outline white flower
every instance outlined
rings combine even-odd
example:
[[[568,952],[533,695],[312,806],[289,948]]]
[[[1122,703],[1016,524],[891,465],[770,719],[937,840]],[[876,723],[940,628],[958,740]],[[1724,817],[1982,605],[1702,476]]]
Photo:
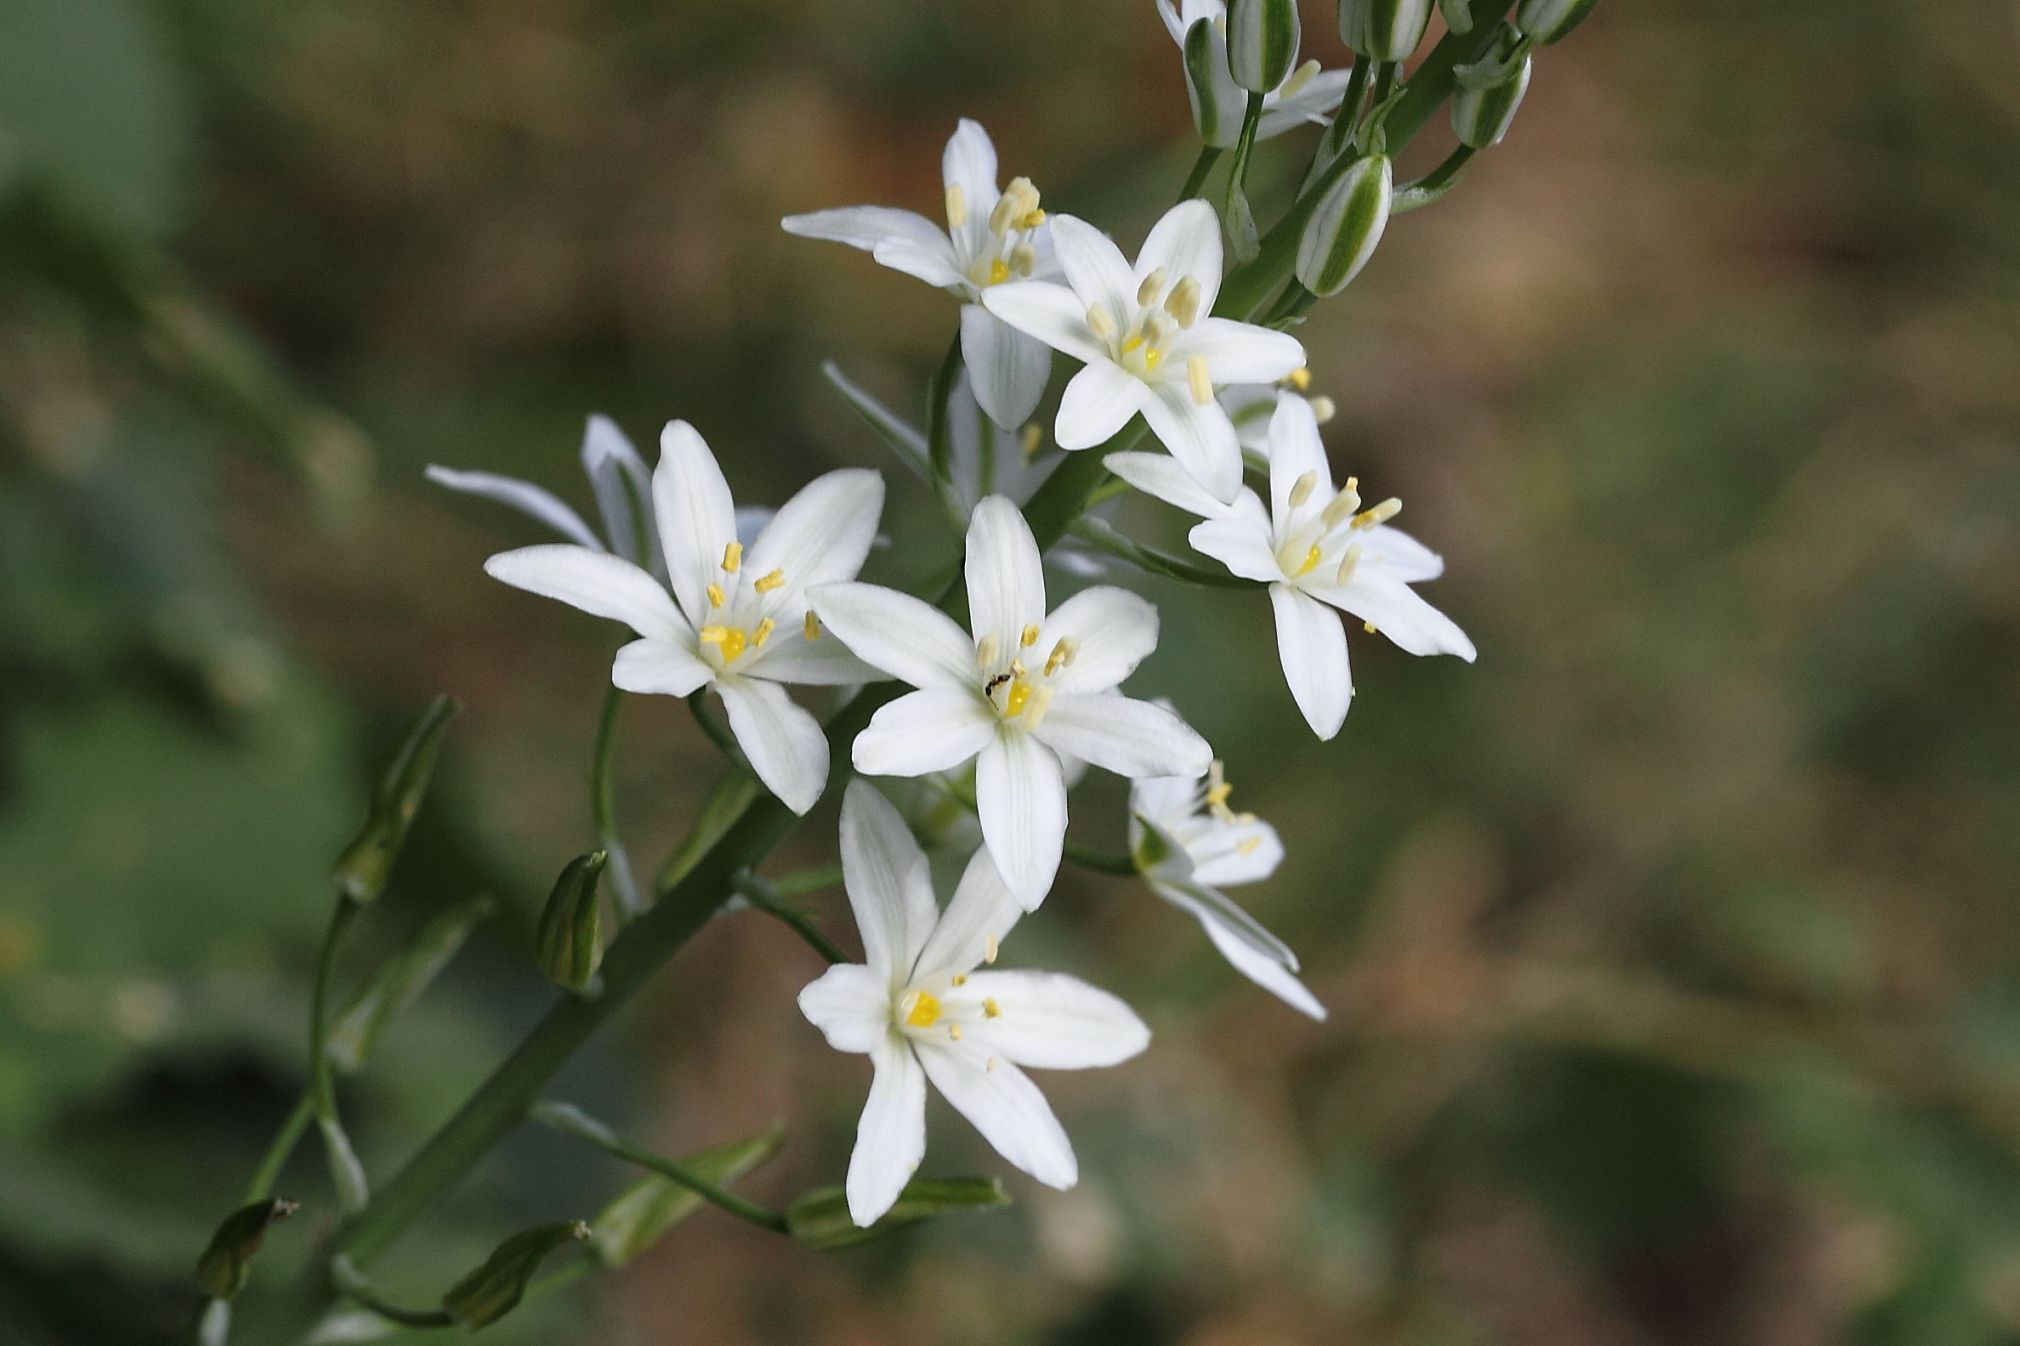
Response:
[[[826,781],[829,753],[818,722],[790,699],[779,684],[846,685],[875,679],[875,674],[819,628],[805,598],[808,587],[857,575],[875,536],[883,498],[882,478],[867,469],[846,469],[819,476],[780,509],[745,551],[727,483],[705,441],[686,421],[668,424],[650,491],[667,577],[665,585],[631,561],[584,546],[538,545],[492,556],[485,570],[503,582],[627,624],[641,637],[617,652],[612,681],[625,691],[687,696],[708,685],[722,698],[734,736],[762,783],[793,810],[803,814],[817,801]]]
[[[1068,1189],[1077,1181],[1077,1164],[1069,1141],[1042,1094],[1020,1067],[1077,1069],[1117,1064],[1138,1054],[1149,1042],[1149,1030],[1123,1001],[1061,973],[975,970],[995,960],[998,945],[1020,916],[1020,904],[1002,883],[985,850],[975,853],[944,913],[936,909],[925,857],[890,802],[859,779],[844,794],[840,837],[846,889],[865,947],[865,963],[835,965],[799,994],[800,1009],[837,1050],[871,1056],[874,1072],[845,1186],[851,1218],[866,1227],[890,1208],[924,1155],[926,1082],[930,1081],[1007,1161],[1052,1187]]]
[[[824,585],[809,596],[819,617],[862,660],[919,689],[882,707],[853,744],[853,765],[864,774],[910,777],[951,770],[975,758],[977,809],[984,837],[1007,884],[1030,909],[1048,892],[1059,864],[1067,818],[1061,753],[1127,777],[1202,773],[1212,757],[1208,745],[1176,715],[1113,690],[1155,647],[1159,625],[1154,607],[1134,594],[1106,585],[1083,590],[1048,615],[1039,549],[1026,522],[1009,500],[993,495],[976,506],[968,532],[965,566],[973,638],[944,614],[915,597],[860,582]]]
[[[1326,1019],[1326,1010],[1296,976],[1299,964],[1291,950],[1222,892],[1220,888],[1259,881],[1273,873],[1283,859],[1283,846],[1274,828],[1251,814],[1236,814],[1228,807],[1229,788],[1216,761],[1205,778],[1174,777],[1139,780],[1131,785],[1130,849],[1150,886],[1162,899],[1197,918],[1213,945],[1240,972],[1299,1011],[1317,1020]]]
[[[1348,70],[1322,71],[1317,60],[1308,60],[1292,71],[1278,88],[1265,94],[1256,139],[1268,139],[1307,124],[1324,124],[1341,103],[1350,77]],[[1218,59],[1208,61],[1215,74],[1214,102],[1224,114],[1216,118],[1215,132],[1208,141],[1225,149],[1236,142],[1247,97],[1228,71],[1226,52],[1227,6],[1223,0],[1183,0],[1182,7],[1169,0],[1158,0],[1158,10],[1170,35],[1182,52],[1191,26],[1203,20],[1214,24]]]
[[[964,364],[974,375],[977,399],[994,421],[1007,428],[1018,427],[1031,415],[1044,391],[1052,362],[1046,346],[1005,325],[980,306],[985,292],[1011,279],[1056,276],[1050,233],[1038,192],[1028,178],[1018,177],[999,192],[997,154],[987,132],[975,121],[962,119],[942,155],[947,230],[913,211],[871,206],[827,210],[785,217],[782,228],[798,236],[840,242],[870,252],[877,262],[949,291],[962,301],[960,335]]]
[[[1086,449],[1109,440],[1138,412],[1171,453],[1214,498],[1232,502],[1240,488],[1242,464],[1235,428],[1213,394],[1220,384],[1270,382],[1305,364],[1303,348],[1295,338],[1260,326],[1209,316],[1222,280],[1223,251],[1219,223],[1207,203],[1192,199],[1173,208],[1152,229],[1133,268],[1112,241],[1094,227],[1067,215],[1053,218],[1054,245],[1068,285],[1031,280],[997,287],[984,296],[991,313],[1085,363],[1065,390],[1054,429],[1061,449]]]
[[[1362,510],[1355,478],[1336,493],[1310,402],[1300,396],[1283,394],[1270,421],[1270,505],[1245,488],[1231,506],[1217,502],[1154,454],[1118,453],[1104,459],[1108,468],[1137,488],[1204,518],[1189,534],[1191,546],[1223,563],[1234,575],[1268,584],[1275,618],[1280,659],[1290,690],[1311,728],[1324,740],[1335,736],[1344,721],[1352,695],[1345,631],[1328,605],[1359,618],[1411,654],[1455,654],[1472,662],[1476,648],[1459,628],[1409,587],[1442,574],[1443,560],[1406,534],[1385,525],[1402,507],[1394,498]]]
[[[1337,413],[1331,397],[1308,393],[1311,381],[1309,370],[1301,368],[1274,384],[1233,385],[1222,390],[1218,398],[1234,424],[1241,449],[1266,463],[1269,452],[1269,426],[1281,392],[1293,391],[1310,401],[1317,423],[1323,426]]]

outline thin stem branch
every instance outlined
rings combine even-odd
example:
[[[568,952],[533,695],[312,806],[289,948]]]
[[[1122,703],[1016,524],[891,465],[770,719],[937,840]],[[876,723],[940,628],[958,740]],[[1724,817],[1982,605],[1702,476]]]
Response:
[[[309,1034],[310,1097],[314,1116],[321,1121],[335,1121],[336,1115],[332,1070],[327,1048],[329,986],[332,976],[336,951],[344,933],[357,913],[357,903],[340,896],[334,905],[319,952],[311,995]]]
[[[536,1104],[527,1114],[534,1123],[589,1143],[615,1157],[659,1173],[730,1214],[774,1233],[787,1234],[791,1231],[784,1215],[726,1190],[694,1173],[678,1162],[633,1144],[570,1104],[548,1101]]]
[[[754,774],[747,759],[729,728],[718,720],[705,702],[706,690],[696,692],[687,698],[687,703],[695,721],[725,758],[742,772]]]
[[[644,908],[644,902],[617,830],[614,791],[614,764],[617,726],[624,693],[613,685],[607,690],[598,726],[590,778],[591,810],[599,840],[608,857],[606,871],[611,877],[610,890],[620,924],[633,918]]]
[[[1102,519],[1087,515],[1074,523],[1069,530],[1070,535],[1085,544],[1147,572],[1199,587],[1249,589],[1256,588],[1256,582],[1227,572],[1210,570],[1137,542]]]
[[[778,889],[757,875],[746,872],[737,879],[736,888],[752,907],[773,917],[790,928],[831,965],[849,962],[847,955],[815,925],[809,917],[786,901]]]
[[[444,1328],[456,1326],[456,1320],[444,1309],[422,1310],[403,1307],[385,1300],[372,1283],[349,1257],[339,1254],[332,1259],[330,1271],[332,1282],[340,1292],[380,1317],[403,1326],[418,1328]]]
[[[1466,165],[1477,151],[1474,147],[1460,144],[1433,170],[1420,178],[1396,188],[1391,207],[1391,216],[1408,212],[1433,203],[1457,186]]]
[[[770,882],[770,887],[782,897],[795,897],[839,886],[843,883],[843,873],[839,866],[824,866],[795,871]]]
[[[1223,148],[1205,144],[1201,149],[1179,192],[1179,201],[1191,200],[1202,195],[1205,183],[1212,170],[1225,152]]]
[[[298,1099],[276,1133],[247,1186],[241,1204],[250,1204],[271,1195],[287,1162],[315,1115],[312,1097],[306,1090]]]
[[[934,490],[950,526],[957,536],[965,534],[967,520],[951,478],[952,441],[951,422],[951,396],[963,365],[961,337],[958,330],[929,386],[928,395],[928,450]]]

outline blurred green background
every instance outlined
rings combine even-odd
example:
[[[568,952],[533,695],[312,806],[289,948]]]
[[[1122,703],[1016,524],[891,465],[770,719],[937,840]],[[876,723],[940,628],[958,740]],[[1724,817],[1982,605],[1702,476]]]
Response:
[[[808,1253],[708,1211],[621,1274],[588,1279],[489,1331],[499,1343],[1549,1343],[1991,1343],[2020,1333],[2020,89],[2020,11],[2004,0],[1607,1],[1572,39],[1545,52],[1512,135],[1438,207],[1398,219],[1365,277],[1303,329],[1334,456],[1451,563],[1431,593],[1479,642],[1479,664],[1413,660],[1356,633],[1357,703],[1340,740],[1313,743],[1280,684],[1263,603],[1149,583],[1166,635],[1134,686],[1174,697],[1226,756],[1237,799],[1284,830],[1290,862],[1242,898],[1299,950],[1332,1021],[1310,1025],[1229,971],[1186,919],[1129,882],[1072,872],[1010,953],[1122,991],[1155,1027],[1153,1050],[1121,1071],[1044,1078],[1083,1156],[1081,1188],[1058,1196],[1012,1176],[1016,1207],[841,1255]],[[538,535],[514,515],[425,485],[429,461],[525,475],[587,507],[575,456],[586,412],[609,412],[646,447],[674,415],[704,429],[742,499],[773,501],[835,464],[896,465],[818,376],[823,358],[913,408],[954,318],[944,297],[838,247],[788,239],[782,213],[865,201],[937,209],[939,148],[959,115],[977,116],[1053,207],[1095,217],[1133,247],[1192,156],[1179,62],[1149,4],[927,2],[0,0],[0,1339],[14,1346],[187,1340],[194,1258],[300,1089],[305,992],[335,855],[402,724],[438,689],[468,703],[394,886],[342,963],[349,979],[431,913],[483,891],[502,907],[342,1095],[366,1164],[387,1176],[548,1003],[527,948],[546,883],[593,835],[584,783],[613,631],[485,580],[482,557]],[[670,1153],[788,1122],[791,1144],[746,1190],[774,1202],[841,1176],[868,1072],[826,1049],[792,1004],[819,962],[783,928],[751,914],[719,920],[571,1070],[563,1091]],[[519,1225],[592,1213],[631,1176],[579,1146],[517,1136],[378,1266],[388,1289],[423,1302]],[[719,768],[683,707],[633,698],[624,712],[621,818],[642,863],[673,846]],[[305,1145],[282,1184],[306,1209],[271,1237],[248,1298],[274,1292],[334,1217],[317,1155]],[[917,575],[932,514],[917,483],[894,471],[887,579]],[[1006,1170],[936,1102],[930,1172]],[[1075,837],[1119,849],[1120,790],[1098,779],[1075,796]],[[831,859],[831,800],[774,866]],[[1340,63],[1328,11],[1311,5],[1307,48]],[[1132,504],[1130,525],[1178,541],[1170,513]],[[1264,175],[1296,172],[1298,137],[1269,145]],[[819,916],[852,945],[839,893]]]

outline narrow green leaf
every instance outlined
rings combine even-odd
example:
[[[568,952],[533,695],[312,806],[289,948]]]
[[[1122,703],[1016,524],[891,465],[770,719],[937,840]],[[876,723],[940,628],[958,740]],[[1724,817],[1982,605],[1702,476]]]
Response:
[[[642,1179],[621,1193],[596,1219],[589,1249],[600,1264],[613,1269],[626,1265],[707,1203],[699,1193],[666,1177],[654,1175]],[[786,1132],[780,1126],[748,1139],[726,1143],[682,1157],[679,1164],[710,1183],[725,1187],[771,1159],[783,1146]]]
[[[332,1066],[349,1075],[362,1067],[391,1019],[420,996],[462,946],[476,925],[494,912],[496,906],[489,897],[479,896],[461,901],[425,923],[405,946],[388,957],[361,987],[333,1022],[326,1044]]]

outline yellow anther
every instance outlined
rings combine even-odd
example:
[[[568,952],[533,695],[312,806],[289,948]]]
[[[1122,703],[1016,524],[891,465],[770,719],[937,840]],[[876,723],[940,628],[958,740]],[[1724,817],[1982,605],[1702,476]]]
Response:
[[[1187,375],[1190,394],[1194,403],[1199,406],[1207,406],[1214,400],[1207,359],[1202,355],[1192,355],[1187,358]]]
[[[754,582],[753,587],[758,593],[766,593],[780,588],[785,582],[785,576],[782,569],[774,569]]]
[[[1398,498],[1390,497],[1356,515],[1351,526],[1358,529],[1370,528],[1385,523],[1400,513],[1403,504]]]
[[[1260,836],[1252,835],[1241,840],[1237,846],[1238,853],[1244,856],[1252,855],[1260,846],[1263,840]]]
[[[741,543],[736,541],[731,541],[725,545],[721,567],[726,573],[735,574],[740,570],[743,556],[743,547]]]
[[[959,1041],[962,1037],[962,1026],[957,1022],[953,1022],[948,1025],[948,1035],[951,1040]]]
[[[1353,576],[1362,554],[1362,546],[1358,543],[1354,543],[1347,548],[1335,575],[1335,584],[1345,586]]]
[[[1014,678],[1022,679],[1026,676],[1027,671],[1020,658],[1013,658],[1008,668]]]
[[[1144,364],[1146,373],[1154,371],[1162,361],[1163,351],[1154,345],[1144,351]]]
[[[1010,685],[1005,698],[1004,715],[1009,718],[1014,718],[1023,713],[1032,696],[1032,689],[1029,683],[1020,677],[1015,679]]]
[[[964,226],[967,216],[967,205],[964,190],[960,184],[949,184],[945,190],[945,200],[946,216],[952,229],[959,230]]]
[[[815,612],[810,609],[804,613],[803,630],[804,639],[810,642],[817,639],[820,630],[818,618]]]
[[[1321,523],[1329,529],[1336,526],[1360,507],[1361,499],[1355,487],[1356,479],[1350,478],[1348,482],[1325,507],[1321,513]]]
[[[1165,274],[1163,268],[1156,268],[1145,276],[1139,285],[1136,296],[1139,306],[1148,307],[1155,303],[1164,286]]]
[[[1008,280],[1012,274],[1010,266],[1005,260],[998,258],[991,262],[988,275],[988,284],[993,285],[1001,284]]]
[[[1282,385],[1301,392],[1305,391],[1309,386],[1311,381],[1311,375],[1308,367],[1298,367],[1280,381]]]
[[[1042,429],[1037,423],[1031,423],[1024,426],[1021,437],[1021,450],[1027,464],[1036,456],[1042,442]]]
[[[967,974],[961,973],[952,976],[950,980],[951,985],[958,988],[965,985],[968,979]]]
[[[1056,690],[1047,684],[1033,690],[1024,714],[1025,728],[1029,731],[1036,730],[1044,720]]]
[[[1034,272],[1037,261],[1036,251],[1028,244],[1019,244],[1012,249],[1008,259],[1010,270],[1020,276],[1028,277]]]
[[[999,1003],[993,998],[985,998],[983,1002],[983,1009],[986,1017],[992,1019],[1000,1017],[1002,1012]]]
[[[1057,673],[1060,668],[1070,664],[1077,647],[1069,638],[1062,637],[1055,644],[1047,659],[1044,669],[1045,674],[1049,677]]]
[[[1120,353],[1126,355],[1132,353],[1145,345],[1144,337],[1140,334],[1134,334],[1125,340],[1120,347]]]
[[[1022,630],[1019,643],[1022,648],[1028,648],[1036,644],[1040,635],[1040,627],[1035,624],[1028,624]]]
[[[725,663],[733,661],[745,651],[748,641],[747,633],[740,628],[712,625],[701,628],[698,638],[704,643],[718,645]]]
[[[1320,63],[1315,59],[1309,59],[1294,70],[1277,92],[1279,99],[1294,97],[1320,71]]]
[[[712,582],[706,586],[706,592],[710,608],[720,608],[726,604],[726,595],[719,584]]]
[[[985,1072],[993,1072],[998,1063],[998,1058],[992,1055],[988,1057],[985,1066]]]
[[[1209,807],[1224,806],[1231,795],[1232,785],[1224,780],[1211,786],[1204,796],[1205,802]]]
[[[1373,622],[1363,621],[1363,630],[1370,635],[1378,634],[1378,629]]]
[[[1316,422],[1321,425],[1327,424],[1335,417],[1337,410],[1334,399],[1324,395],[1308,398],[1309,406]]]
[[[986,936],[984,960],[985,964],[993,965],[997,960],[999,949],[997,936],[992,933]]]
[[[931,994],[923,990],[914,990],[906,994],[900,1002],[899,1007],[907,1026],[918,1028],[931,1027],[939,1020],[942,1008],[939,1000]]]
[[[978,667],[987,670],[995,665],[999,652],[998,640],[994,632],[983,636],[977,646],[976,657]]]
[[[1105,307],[1098,304],[1089,308],[1086,315],[1088,326],[1097,339],[1106,342],[1113,339],[1116,329],[1115,320]]]
[[[1190,328],[1199,316],[1202,292],[1199,282],[1193,276],[1185,276],[1174,286],[1164,300],[1164,309],[1181,328]]]
[[[761,649],[775,629],[775,621],[768,617],[760,620],[754,629],[751,636],[751,644]]]
[[[1316,488],[1318,477],[1316,470],[1308,470],[1297,478],[1289,495],[1289,502],[1294,507],[1300,507],[1304,505]]]

